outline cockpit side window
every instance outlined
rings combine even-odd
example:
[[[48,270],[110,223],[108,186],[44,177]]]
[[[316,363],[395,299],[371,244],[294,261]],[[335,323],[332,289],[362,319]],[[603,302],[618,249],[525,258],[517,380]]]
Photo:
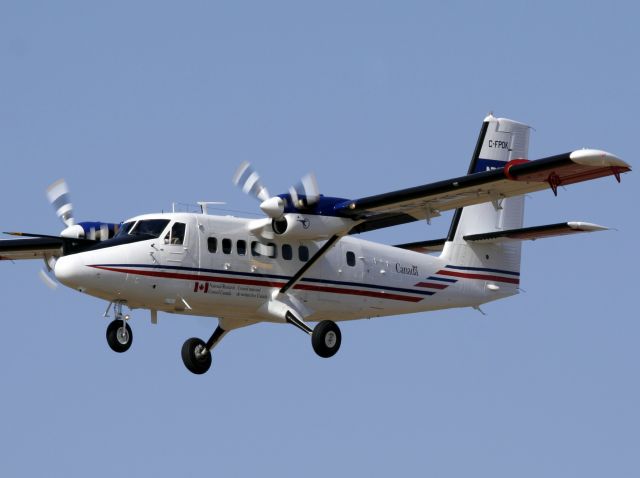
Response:
[[[173,225],[170,231],[166,235],[164,240],[165,244],[180,245],[184,244],[186,225],[183,223],[177,222],[173,224]]]
[[[117,233],[116,233],[115,237],[120,237],[128,235],[130,230],[134,226],[135,222],[136,221],[131,221],[121,224],[120,226]]]

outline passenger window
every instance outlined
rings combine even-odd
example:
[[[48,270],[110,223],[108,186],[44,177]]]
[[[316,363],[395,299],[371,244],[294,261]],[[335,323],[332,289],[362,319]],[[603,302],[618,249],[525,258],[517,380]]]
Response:
[[[283,244],[282,247],[282,258],[285,260],[291,260],[293,256],[293,253],[291,245],[287,244]]]
[[[232,249],[232,242],[230,239],[226,238],[222,240],[222,250],[224,254],[230,254]]]
[[[352,266],[351,267],[355,266],[356,262],[355,254],[353,252],[349,251],[346,254],[346,259],[348,266]]]
[[[299,260],[303,262],[307,262],[309,259],[309,250],[307,246],[299,246],[298,251],[298,256]]]
[[[208,249],[209,252],[212,253],[216,253],[217,249],[217,238],[215,237],[209,237],[207,241]]]
[[[166,235],[164,240],[165,244],[177,245],[181,245],[184,243],[184,239],[186,226],[184,223],[175,222],[172,227],[168,234]]]
[[[265,256],[272,258],[276,258],[277,252],[276,245],[273,243],[264,244],[256,241],[252,241],[251,246],[251,252],[254,257]]]
[[[246,241],[242,240],[238,240],[236,246],[237,250],[237,254],[242,256],[246,255]]]

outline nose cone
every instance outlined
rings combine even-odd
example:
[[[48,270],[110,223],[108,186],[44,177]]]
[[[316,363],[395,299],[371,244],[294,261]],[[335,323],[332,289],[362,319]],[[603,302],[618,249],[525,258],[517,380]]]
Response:
[[[77,289],[81,287],[80,283],[80,279],[83,272],[84,265],[77,255],[71,255],[59,258],[56,263],[54,269],[54,273],[58,281],[69,287]]]

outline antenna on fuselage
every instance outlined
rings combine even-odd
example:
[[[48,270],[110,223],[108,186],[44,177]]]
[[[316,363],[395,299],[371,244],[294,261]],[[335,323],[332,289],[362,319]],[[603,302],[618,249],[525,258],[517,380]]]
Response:
[[[208,206],[211,205],[224,205],[227,203],[225,202],[214,202],[208,201],[210,202],[204,201],[200,201],[196,203],[200,206],[200,207],[202,214],[207,215],[208,215]]]

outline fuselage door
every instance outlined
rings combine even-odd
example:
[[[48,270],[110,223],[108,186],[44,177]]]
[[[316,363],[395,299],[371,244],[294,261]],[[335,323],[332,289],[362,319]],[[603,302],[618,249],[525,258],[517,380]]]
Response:
[[[170,266],[197,267],[199,255],[199,240],[194,219],[189,219],[184,221],[180,220],[173,222],[168,230],[162,239],[163,261],[163,265]]]

